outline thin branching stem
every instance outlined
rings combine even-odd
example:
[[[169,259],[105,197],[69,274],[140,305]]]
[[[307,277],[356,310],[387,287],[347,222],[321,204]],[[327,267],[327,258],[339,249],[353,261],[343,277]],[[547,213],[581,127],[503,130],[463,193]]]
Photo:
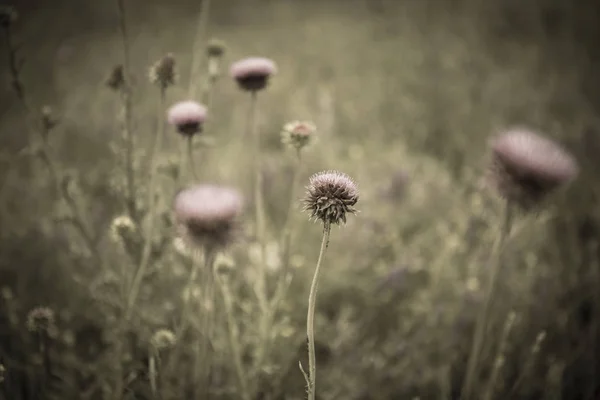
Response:
[[[463,388],[461,395],[461,400],[471,400],[476,383],[476,373],[480,360],[489,320],[490,312],[493,301],[498,288],[499,278],[503,263],[502,250],[506,241],[510,234],[513,220],[513,211],[511,203],[506,201],[504,206],[503,215],[503,220],[498,233],[491,252],[489,262],[491,274],[484,304],[480,311],[476,325],[476,330],[468,362]]]

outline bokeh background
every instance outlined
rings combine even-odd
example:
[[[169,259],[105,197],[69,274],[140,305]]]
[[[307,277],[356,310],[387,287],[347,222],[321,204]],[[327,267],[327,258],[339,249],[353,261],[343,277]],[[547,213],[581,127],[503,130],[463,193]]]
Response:
[[[458,399],[475,318],[486,277],[485,262],[497,223],[498,203],[480,187],[488,160],[487,143],[493,134],[514,126],[527,126],[563,143],[581,163],[580,178],[535,218],[524,219],[514,238],[502,286],[503,301],[494,310],[494,324],[480,386],[482,399],[600,399],[598,199],[597,169],[600,150],[600,6],[591,1],[519,0],[213,0],[201,42],[195,42],[201,1],[126,0],[133,83],[133,126],[140,166],[152,145],[153,135],[164,115],[156,89],[148,81],[148,67],[169,52],[176,57],[179,80],[167,93],[167,105],[188,98],[191,89],[200,94],[204,79],[206,39],[216,37],[227,44],[207,126],[207,147],[200,150],[201,180],[235,185],[250,194],[251,173],[241,164],[248,159],[245,129],[249,100],[228,76],[228,63],[250,55],[270,57],[280,70],[259,98],[259,130],[263,139],[263,171],[272,240],[277,239],[287,210],[293,155],[280,144],[280,128],[291,120],[311,120],[318,127],[318,142],[306,152],[299,182],[322,169],[338,169],[354,177],[361,188],[360,213],[344,227],[333,231],[319,294],[317,330],[319,345],[319,399]],[[73,345],[75,357],[60,367],[61,398],[75,398],[85,391],[92,398],[102,398],[106,384],[92,384],[110,368],[111,327],[118,312],[106,302],[111,289],[91,290],[109,273],[94,269],[74,232],[64,233],[57,222],[66,212],[42,163],[21,151],[27,143],[29,118],[12,89],[5,46],[0,58],[0,282],[1,290],[0,361],[8,372],[1,396],[9,400],[41,398],[25,386],[36,378],[35,339],[26,333],[25,320],[30,309],[43,305],[56,311],[59,335],[74,336],[69,345],[56,338],[56,361]],[[124,207],[114,186],[120,129],[120,97],[105,86],[106,77],[124,58],[115,1],[22,0],[13,4],[20,13],[13,32],[23,58],[22,81],[34,110],[48,104],[61,120],[50,139],[62,171],[76,177],[81,194],[77,199],[91,229],[102,239]],[[302,399],[304,382],[296,362],[306,357],[303,333],[308,287],[318,252],[321,228],[307,221],[297,206],[298,232],[293,242],[294,278],[276,318],[269,360],[253,377],[258,384],[252,399]],[[144,345],[155,330],[171,327],[170,314],[177,310],[186,273],[171,254],[157,260],[140,296],[140,316],[133,326],[132,359],[140,361],[129,398],[148,398]],[[248,366],[256,346],[252,329],[252,300],[240,282],[237,312]],[[229,353],[224,349],[220,363],[225,372],[212,398],[237,398]],[[253,253],[250,244],[236,247],[235,281],[252,282],[252,268],[239,266]],[[166,163],[176,155],[180,138],[169,129],[160,158]],[[192,53],[199,57],[199,78],[190,80]],[[115,270],[127,269],[128,259],[110,254]],[[517,316],[506,338],[502,335],[508,315]],[[488,383],[499,358],[501,367],[491,389]],[[167,210],[172,195],[166,189],[160,204]],[[81,365],[98,366],[83,374]]]

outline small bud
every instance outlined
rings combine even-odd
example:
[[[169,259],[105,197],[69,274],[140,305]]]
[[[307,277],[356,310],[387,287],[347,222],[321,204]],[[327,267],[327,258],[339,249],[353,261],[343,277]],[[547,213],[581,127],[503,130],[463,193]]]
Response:
[[[304,121],[294,121],[285,125],[281,133],[282,143],[294,148],[298,151],[310,144],[314,138],[316,131],[316,126],[312,122]]]
[[[176,341],[176,336],[172,331],[164,329],[156,331],[153,335],[151,339],[151,345],[154,349],[158,351],[170,348],[175,345]]]
[[[217,58],[222,57],[222,56],[226,50],[226,45],[224,41],[218,39],[212,38],[209,42],[206,49],[207,53],[208,56],[212,58],[213,57]]]
[[[113,240],[117,243],[121,243],[133,233],[136,229],[135,224],[130,217],[125,215],[122,215],[115,218],[112,222],[110,228],[110,235]]]
[[[175,84],[176,80],[175,61],[173,54],[169,53],[162,58],[158,61],[150,68],[149,77],[151,82],[159,87],[163,90]]]

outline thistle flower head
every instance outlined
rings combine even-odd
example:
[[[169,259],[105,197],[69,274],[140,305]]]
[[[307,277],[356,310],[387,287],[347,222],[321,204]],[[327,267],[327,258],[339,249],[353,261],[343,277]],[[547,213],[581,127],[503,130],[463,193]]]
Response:
[[[151,346],[156,350],[161,350],[169,348],[173,346],[176,342],[176,338],[175,334],[171,331],[166,329],[160,329],[154,333],[151,339]]]
[[[9,29],[16,21],[18,17],[18,14],[14,8],[10,6],[6,5],[0,5],[0,27],[5,29]]]
[[[178,192],[174,202],[174,214],[179,227],[182,239],[192,248],[202,247],[215,248],[222,248],[231,244],[238,230],[238,219],[242,212],[243,206],[243,199],[240,193],[235,189],[228,187],[206,184],[191,187]]]
[[[156,62],[150,69],[149,76],[150,82],[154,84],[164,90],[165,89],[175,84],[176,78],[175,64],[176,64],[174,55],[171,53],[169,53]]]
[[[185,136],[189,137],[202,132],[204,122],[205,122],[207,114],[207,109],[202,105],[193,101],[183,101],[175,104],[169,108],[167,115],[169,123],[175,126],[178,132]]]
[[[295,121],[286,124],[281,133],[282,143],[294,148],[299,151],[310,144],[313,139],[316,132],[316,126],[312,122],[306,121]]]
[[[305,210],[311,213],[311,218],[318,219],[324,223],[335,224],[346,223],[346,213],[355,214],[356,210],[354,207],[358,200],[359,196],[357,185],[348,175],[337,171],[324,171],[315,174],[310,177],[309,183],[304,201],[305,206]]]
[[[111,89],[115,91],[121,90],[125,85],[125,78],[124,69],[123,65],[119,64],[119,65],[114,66],[109,75],[106,81],[106,85]]]
[[[499,195],[526,210],[533,208],[538,205],[551,193],[556,189],[570,182],[578,175],[579,169],[577,162],[569,152],[553,141],[529,130],[523,129],[514,129],[496,137],[491,144],[492,160],[488,174],[488,182],[496,191]]]
[[[271,60],[266,58],[256,57],[250,57],[238,61],[232,64],[230,68],[230,74],[235,79],[242,90],[251,91],[256,91],[264,89],[267,86],[269,78],[273,75],[277,73],[277,65]]]
[[[226,45],[224,41],[218,39],[212,38],[214,39],[210,39],[207,45],[206,51],[208,56],[211,57],[221,57],[224,53],[226,49]]]
[[[28,313],[26,322],[27,328],[30,332],[48,333],[54,329],[55,319],[55,315],[53,310],[47,307],[36,307]]]

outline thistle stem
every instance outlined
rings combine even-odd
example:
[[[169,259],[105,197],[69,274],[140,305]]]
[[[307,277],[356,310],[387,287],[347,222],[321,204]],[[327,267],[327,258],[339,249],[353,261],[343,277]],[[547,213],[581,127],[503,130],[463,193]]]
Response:
[[[461,400],[471,400],[475,384],[475,375],[481,358],[481,354],[488,325],[491,307],[498,288],[499,278],[502,267],[502,249],[506,241],[510,234],[513,219],[512,204],[508,201],[505,202],[503,213],[503,221],[493,246],[489,261],[489,268],[491,272],[486,297],[477,320],[476,330],[467,366],[467,370],[461,396]]]
[[[331,227],[330,222],[324,222],[324,228],[320,251],[310,290],[308,307],[307,320],[308,352],[309,358],[308,389],[308,400],[315,400],[316,390],[316,358],[314,332],[314,323],[318,283],[323,257],[328,246]]]
[[[188,159],[191,173],[191,176],[196,180],[198,180],[198,176],[196,170],[194,158],[193,137],[194,136],[189,136],[187,140]]]

